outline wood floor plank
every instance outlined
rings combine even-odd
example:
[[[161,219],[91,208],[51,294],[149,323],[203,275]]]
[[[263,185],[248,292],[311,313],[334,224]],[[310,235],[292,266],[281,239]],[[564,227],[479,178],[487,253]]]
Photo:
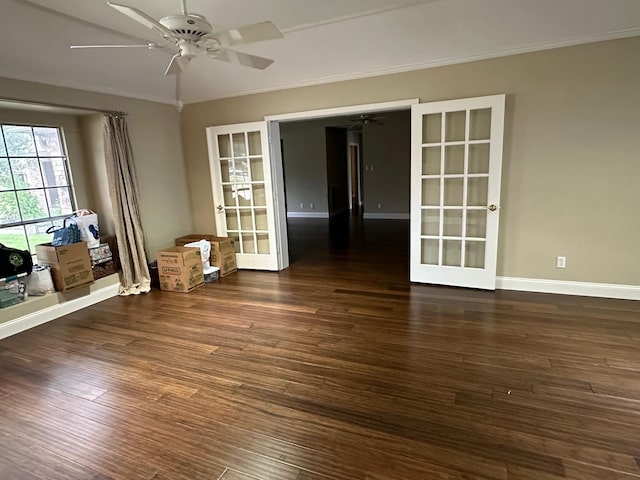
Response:
[[[640,302],[506,291],[487,292],[408,283],[408,222],[335,219],[290,219],[291,267],[281,272],[239,271],[187,294],[153,291],[149,295],[113,298],[0,342],[0,480],[640,480]]]

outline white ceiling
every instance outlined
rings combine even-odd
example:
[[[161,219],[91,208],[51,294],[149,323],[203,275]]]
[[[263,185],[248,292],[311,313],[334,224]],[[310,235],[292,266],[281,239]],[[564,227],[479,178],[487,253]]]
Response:
[[[276,63],[261,71],[200,57],[191,62],[182,79],[181,98],[186,103],[257,92],[395,72],[555,47],[630,36],[640,35],[640,0],[188,0],[188,11],[204,14],[217,30],[267,20],[273,21],[284,33],[283,39],[242,46],[238,50],[274,59]],[[163,74],[172,54],[160,50],[131,49],[69,50],[70,44],[145,43],[158,41],[156,34],[107,6],[105,0],[0,0],[0,38],[4,47],[0,50],[0,76],[36,81],[171,103],[175,100],[175,78]],[[116,0],[140,9],[157,19],[180,11],[180,0]]]

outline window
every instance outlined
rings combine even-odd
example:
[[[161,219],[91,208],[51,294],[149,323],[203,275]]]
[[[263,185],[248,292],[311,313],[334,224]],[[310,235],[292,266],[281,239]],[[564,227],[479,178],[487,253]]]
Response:
[[[35,245],[51,241],[51,235],[46,233],[47,229],[55,223],[60,224],[60,220],[74,211],[74,200],[67,161],[61,129],[55,127],[0,124],[0,242],[8,246],[29,250],[35,255]]]

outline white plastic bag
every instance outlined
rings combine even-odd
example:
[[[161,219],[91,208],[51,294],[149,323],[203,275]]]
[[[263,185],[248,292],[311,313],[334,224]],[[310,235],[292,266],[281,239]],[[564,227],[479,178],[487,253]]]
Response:
[[[96,213],[87,209],[83,209],[75,212],[73,218],[80,232],[80,239],[87,242],[87,247],[90,248],[96,247],[100,245],[99,229],[98,222],[98,217]]]
[[[183,246],[188,247],[195,247],[200,248],[200,252],[202,261],[203,269],[204,271],[210,267],[210,257],[211,245],[209,241],[203,239],[199,241],[187,243]]]
[[[26,288],[29,296],[42,296],[54,292],[55,290],[51,274],[49,267],[44,266],[34,265],[32,273],[28,276]]]

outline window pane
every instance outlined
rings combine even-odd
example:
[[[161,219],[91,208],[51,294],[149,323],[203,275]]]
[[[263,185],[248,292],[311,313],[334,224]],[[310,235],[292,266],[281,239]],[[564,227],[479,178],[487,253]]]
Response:
[[[36,245],[51,242],[52,238],[53,238],[52,234],[47,234],[46,231],[48,228],[52,226],[53,222],[49,221],[35,224],[31,224],[26,226],[27,237],[29,244],[29,249],[32,254],[36,254]]]
[[[32,132],[31,127],[8,125],[3,125],[2,129],[4,133],[6,145],[9,156],[36,156],[36,151],[35,144]]]
[[[50,215],[55,216],[71,214],[74,211],[68,186],[63,188],[56,188],[46,189],[47,195],[47,199],[49,203]]]
[[[67,162],[62,158],[44,158],[46,159],[41,159],[42,171],[44,178],[45,186],[50,187],[61,186],[65,186],[69,185],[65,163]]]
[[[0,190],[11,190],[14,188],[8,159],[4,158],[0,158]]]
[[[62,155],[62,151],[58,128],[42,127],[34,127],[33,130],[36,142],[38,154],[40,156],[58,156]]]
[[[26,221],[48,217],[47,208],[44,192],[43,190],[27,190],[25,191],[18,191],[17,193],[20,211],[22,215],[22,220]]]
[[[27,250],[27,242],[23,225],[13,227],[0,229],[0,242],[6,246],[23,250]]]
[[[0,157],[6,157],[7,155],[4,140],[1,136],[0,138]]]
[[[12,171],[16,189],[36,188],[40,188],[43,186],[38,159],[36,158],[11,158],[11,169]]]
[[[0,224],[16,223],[20,221],[20,217],[17,200],[15,192],[11,191],[12,192],[0,192]]]

